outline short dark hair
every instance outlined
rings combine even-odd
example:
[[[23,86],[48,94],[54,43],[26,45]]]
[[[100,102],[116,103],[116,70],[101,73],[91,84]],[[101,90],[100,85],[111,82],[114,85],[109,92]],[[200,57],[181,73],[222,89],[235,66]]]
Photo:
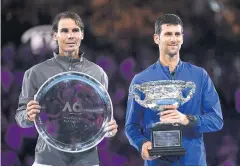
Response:
[[[82,20],[78,14],[70,11],[67,11],[57,14],[53,22],[52,27],[53,32],[57,32],[58,30],[58,24],[61,19],[65,18],[69,18],[75,21],[78,26],[79,26],[82,31],[84,30],[84,25]]]
[[[161,15],[155,22],[155,34],[160,34],[161,32],[161,28],[163,24],[179,25],[181,25],[183,30],[183,24],[182,21],[179,16],[178,16],[174,14],[163,14],[165,15]]]

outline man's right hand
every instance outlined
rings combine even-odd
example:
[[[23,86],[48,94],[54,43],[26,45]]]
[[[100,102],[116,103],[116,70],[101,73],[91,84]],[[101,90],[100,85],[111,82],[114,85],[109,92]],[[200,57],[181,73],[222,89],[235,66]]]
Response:
[[[153,158],[149,156],[149,154],[148,150],[151,150],[152,148],[152,143],[149,141],[145,142],[142,146],[142,151],[141,155],[144,160],[152,160]]]
[[[151,150],[152,148],[152,143],[149,141],[145,142],[142,146],[142,151],[141,155],[144,160],[152,160],[160,157],[162,156],[155,156],[157,155],[151,156],[150,157],[148,150]]]
[[[38,102],[33,100],[31,100],[27,105],[27,110],[26,108],[27,116],[28,120],[30,121],[34,121],[37,113],[40,113],[40,110],[41,108]]]

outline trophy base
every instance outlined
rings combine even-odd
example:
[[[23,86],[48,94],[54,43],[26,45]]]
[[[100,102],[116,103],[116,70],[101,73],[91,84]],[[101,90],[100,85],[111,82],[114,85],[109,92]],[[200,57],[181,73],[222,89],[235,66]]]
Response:
[[[179,155],[183,155],[187,152],[186,151],[182,146],[182,128],[183,128],[179,123],[177,126],[172,124],[167,124],[157,123],[156,125],[151,128],[151,132],[152,148],[153,149],[149,150],[149,155],[152,156],[159,156],[174,155],[181,156]]]
[[[153,148],[150,150],[149,151],[149,155],[152,156],[163,156],[174,155],[178,156],[185,155],[186,151],[183,147],[176,147],[172,148]]]

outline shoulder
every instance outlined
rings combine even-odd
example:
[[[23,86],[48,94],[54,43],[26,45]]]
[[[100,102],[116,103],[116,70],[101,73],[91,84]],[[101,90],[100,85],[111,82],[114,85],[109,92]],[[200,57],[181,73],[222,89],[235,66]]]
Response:
[[[201,67],[191,64],[192,63],[183,62],[183,64],[184,68],[188,68],[187,69],[191,74],[193,76],[196,78],[198,78],[200,82],[205,83],[211,81],[210,75],[208,73],[203,67]]]
[[[146,81],[145,80],[145,79],[150,77],[148,76],[153,73],[152,72],[156,69],[156,63],[153,64],[147,68],[140,72],[136,74],[132,80],[132,82],[133,84],[138,83],[138,84]]]
[[[52,62],[53,58],[49,59],[48,59],[44,61],[33,66],[26,71],[33,71],[37,72],[42,70],[50,65],[50,62],[52,65]]]
[[[183,63],[183,67],[188,70],[195,75],[208,76],[208,74],[206,70],[202,67],[195,65],[192,64],[187,62],[181,62]]]
[[[39,73],[44,72],[49,65],[52,61],[52,57],[51,59],[48,59],[44,61],[33,66],[25,71],[25,76],[28,77],[35,75],[37,75]]]
[[[102,75],[106,75],[106,74],[102,67],[101,67],[95,63],[86,59],[85,57],[84,59],[84,66],[88,68],[94,69],[94,71],[101,74]]]
[[[206,71],[204,69],[204,68],[201,67],[196,65],[192,64],[191,63],[182,61],[184,67],[189,69],[192,70],[202,72]]]

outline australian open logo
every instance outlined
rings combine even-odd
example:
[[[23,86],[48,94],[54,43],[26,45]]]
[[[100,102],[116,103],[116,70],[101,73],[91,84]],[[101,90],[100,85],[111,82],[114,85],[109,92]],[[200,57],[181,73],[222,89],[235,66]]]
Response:
[[[74,113],[79,113],[83,111],[83,109],[81,103],[77,102],[76,102],[71,105],[71,103],[67,102],[66,103],[63,109],[62,110],[63,112]]]
[[[38,54],[40,53],[42,49],[46,49],[51,50],[55,49],[56,46],[56,42],[53,40],[52,35],[52,26],[50,25],[40,25],[42,26],[37,26],[29,29],[22,35],[21,40],[23,44],[24,44],[29,42],[31,49],[34,54]]]

